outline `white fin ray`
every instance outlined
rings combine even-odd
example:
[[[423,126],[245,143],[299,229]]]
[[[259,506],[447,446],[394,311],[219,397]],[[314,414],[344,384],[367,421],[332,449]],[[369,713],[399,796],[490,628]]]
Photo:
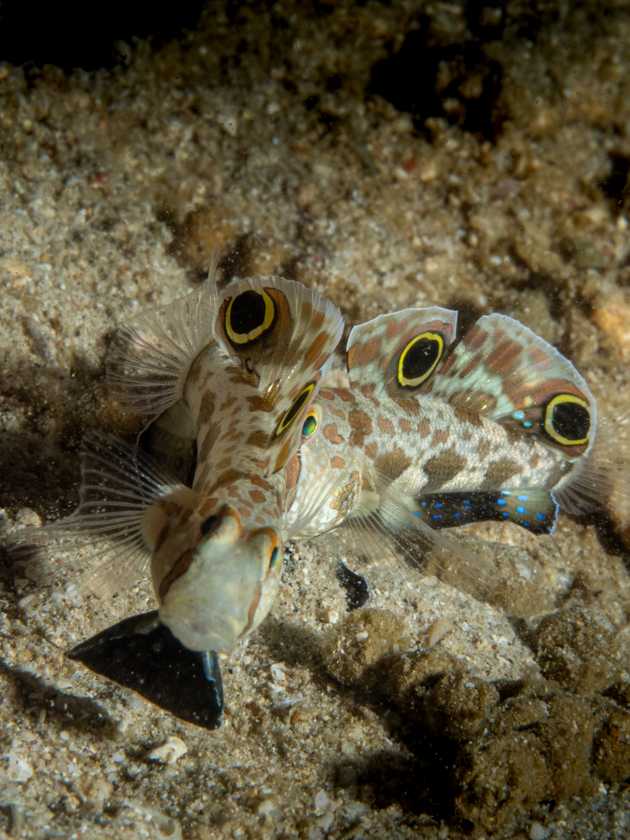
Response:
[[[186,380],[191,364],[204,347],[214,342],[214,319],[217,309],[217,292],[215,278],[212,274],[204,285],[158,310],[146,312],[129,325],[121,327],[115,335],[108,351],[107,364],[107,382],[114,395],[129,408],[144,416],[153,417],[167,410],[182,397]],[[217,349],[217,364],[221,361],[221,352]]]
[[[91,591],[102,596],[111,596],[130,587],[146,574],[151,554],[144,542],[142,532],[142,519],[147,507],[157,499],[182,486],[160,470],[143,453],[108,435],[91,434],[85,439],[81,453],[81,484],[79,504],[72,514],[43,528],[23,530],[16,535],[17,545],[13,552],[17,560],[27,555],[29,546],[43,547],[47,556],[53,547],[68,550],[94,549],[95,566],[82,572],[79,583],[79,589]]]
[[[613,421],[606,417],[600,417],[597,437],[592,448],[584,458],[576,464],[566,480],[553,489],[553,494],[563,511],[573,515],[581,515],[606,508],[611,495],[628,508],[630,504],[630,412]]]

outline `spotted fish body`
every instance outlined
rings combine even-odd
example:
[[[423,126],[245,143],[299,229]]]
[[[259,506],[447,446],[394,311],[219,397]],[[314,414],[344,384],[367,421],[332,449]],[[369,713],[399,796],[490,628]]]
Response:
[[[285,467],[299,449],[301,423],[318,391],[320,378],[339,340],[343,324],[336,307],[299,284],[275,278],[258,278],[230,285],[220,293],[212,283],[160,313],[150,313],[118,333],[109,353],[108,381],[122,401],[149,419],[173,413],[183,437],[196,441],[197,463],[190,487],[168,478],[137,453],[117,443],[111,456],[106,441],[84,455],[84,496],[74,516],[59,525],[115,540],[139,559],[149,558],[161,621],[189,650],[227,653],[256,627],[269,611],[278,585],[285,537],[286,486]],[[116,464],[116,482],[112,481],[110,460]],[[86,496],[87,485],[95,492]]]
[[[311,537],[353,520],[366,523],[376,516],[381,526],[391,532],[416,532],[431,544],[434,530],[484,520],[510,520],[537,534],[553,532],[560,503],[570,509],[580,508],[580,490],[589,479],[584,472],[595,439],[597,415],[595,402],[584,380],[566,359],[527,328],[509,317],[495,314],[482,317],[457,344],[455,312],[433,307],[405,310],[380,317],[352,329],[346,350],[348,387],[323,387],[317,404],[319,431],[305,441],[299,453],[299,473],[288,517],[296,534]]]

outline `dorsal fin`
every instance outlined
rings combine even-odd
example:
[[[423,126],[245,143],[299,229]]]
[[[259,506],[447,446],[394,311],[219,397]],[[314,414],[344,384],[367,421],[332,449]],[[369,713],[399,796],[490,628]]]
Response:
[[[202,287],[160,309],[147,312],[117,331],[107,355],[108,384],[123,403],[145,416],[154,417],[166,410],[182,397],[191,366],[204,347],[215,356],[213,364],[230,363],[256,372],[262,393],[281,380],[285,383],[294,376],[301,381],[317,378],[339,341],[343,330],[343,320],[336,306],[314,291],[296,282],[277,277],[260,277],[232,282],[221,291],[217,289],[215,276],[210,276]]]
[[[588,385],[572,364],[561,353],[523,324],[506,315],[492,313],[479,319],[455,347],[422,391],[441,398],[460,411],[487,418],[524,433],[538,435],[543,442],[559,448],[572,459],[586,454],[594,442],[597,425],[597,406]]]
[[[435,306],[423,308],[410,308],[380,316],[354,327],[349,334],[346,350],[350,383],[354,386],[373,386],[376,394],[384,388],[391,397],[400,393],[399,379],[424,381],[429,378],[445,352],[455,337],[457,326],[457,315],[455,311]]]
[[[264,476],[281,468],[300,445],[299,422],[317,393],[318,382],[342,334],[343,321],[337,307],[314,291],[295,282],[276,277],[261,277],[233,282],[219,292],[212,278],[203,288],[157,312],[150,312],[119,332],[109,353],[108,381],[126,404],[150,418],[166,411],[183,398],[196,418],[200,460],[205,461],[212,451],[211,463],[201,467],[221,471],[238,469],[243,464],[253,464]]]

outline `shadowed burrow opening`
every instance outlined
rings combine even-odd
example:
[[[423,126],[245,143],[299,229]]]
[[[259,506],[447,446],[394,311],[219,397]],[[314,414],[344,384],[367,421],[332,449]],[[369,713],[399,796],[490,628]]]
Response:
[[[600,187],[603,193],[610,205],[613,213],[619,213],[630,205],[630,157],[621,153],[609,153],[609,160],[610,166],[608,176],[600,183]]]
[[[388,751],[384,750],[354,758],[342,759],[330,769],[334,785],[338,789],[352,789],[357,797],[373,808],[380,810],[397,805],[408,818],[412,815],[423,815],[437,821],[447,821],[465,831],[470,825],[456,815],[453,800],[455,793],[453,778],[453,768],[457,759],[457,749],[454,743],[444,739],[425,739],[423,741],[422,751],[417,754],[411,754],[404,749]]]
[[[430,118],[441,118],[450,123],[493,143],[501,132],[503,121],[498,103],[501,94],[503,73],[501,64],[487,55],[479,41],[471,40],[445,45],[430,44],[426,26],[409,32],[399,50],[388,58],[379,61],[373,66],[367,92],[384,98],[398,110],[410,114],[416,131],[429,135],[425,122]]]
[[[53,3],[43,3],[38,0],[6,0],[0,4],[0,61],[35,68],[50,64],[67,71],[78,68],[89,71],[108,68],[125,63],[124,42],[150,38],[157,47],[181,35],[184,31],[195,27],[208,0],[190,0],[177,4],[154,4],[132,3],[121,0],[98,0],[93,3],[80,3],[75,0],[59,0]]]

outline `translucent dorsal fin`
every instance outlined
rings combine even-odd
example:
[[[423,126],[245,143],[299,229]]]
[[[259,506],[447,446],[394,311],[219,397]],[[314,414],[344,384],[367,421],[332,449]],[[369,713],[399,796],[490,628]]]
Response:
[[[457,326],[457,315],[455,311],[435,306],[423,308],[410,308],[380,316],[354,327],[349,334],[346,351],[350,382],[354,387],[371,386],[377,393],[384,388],[391,396],[399,393],[398,377],[403,374],[404,360],[410,364],[416,362],[425,369],[421,375],[425,375],[430,367],[429,375],[455,337]],[[403,365],[398,362],[404,354]]]
[[[595,438],[597,423],[597,407],[587,383],[572,364],[555,348],[523,324],[506,315],[494,313],[479,318],[436,371],[426,389],[432,396],[443,398],[459,410],[486,417],[529,434],[538,434],[547,442],[564,448],[566,454],[576,457],[585,454]]]
[[[160,309],[146,312],[130,324],[118,330],[108,351],[108,383],[114,392],[127,406],[151,418],[165,411],[182,397],[191,365],[204,348],[211,348],[216,366],[234,364],[257,372],[260,391],[266,391],[280,380],[316,378],[338,343],[343,330],[343,319],[334,304],[298,283],[277,277],[262,277],[232,282],[222,292],[217,289],[215,276],[211,275],[202,287]]]
[[[207,461],[212,449],[212,469],[239,469],[238,460],[254,465],[266,475],[281,468],[300,445],[299,422],[315,396],[320,378],[343,332],[343,320],[337,308],[313,290],[295,282],[276,277],[261,277],[233,282],[219,292],[212,276],[204,287],[156,312],[149,312],[118,332],[111,346],[108,362],[108,381],[122,401],[135,410],[151,418],[164,413],[183,399],[194,414],[201,461]],[[248,454],[247,446],[259,451]]]

